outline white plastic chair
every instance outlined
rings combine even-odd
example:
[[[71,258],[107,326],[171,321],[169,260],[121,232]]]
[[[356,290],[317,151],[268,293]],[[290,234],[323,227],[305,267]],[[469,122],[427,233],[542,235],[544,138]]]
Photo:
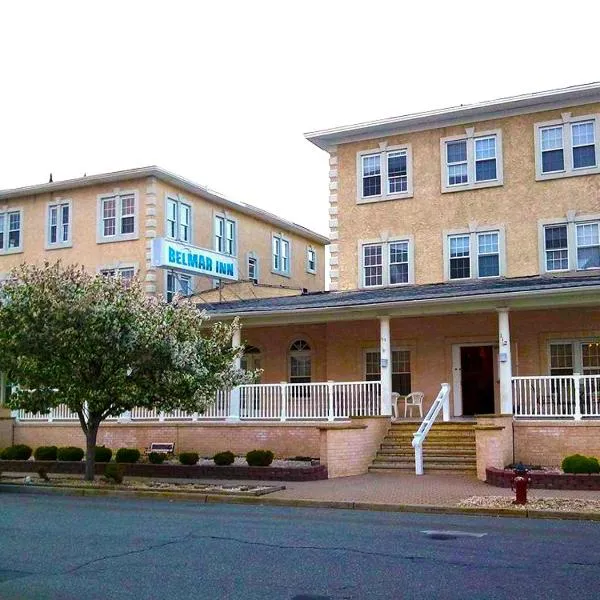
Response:
[[[393,419],[397,419],[399,415],[399,409],[398,404],[401,398],[400,394],[396,392],[392,392],[391,397],[392,417]]]
[[[406,396],[404,400],[405,404],[405,412],[404,416],[406,419],[408,410],[410,407],[410,416],[413,417],[413,408],[418,407],[421,419],[423,416],[423,412],[422,407],[424,396],[424,392],[412,392]]]

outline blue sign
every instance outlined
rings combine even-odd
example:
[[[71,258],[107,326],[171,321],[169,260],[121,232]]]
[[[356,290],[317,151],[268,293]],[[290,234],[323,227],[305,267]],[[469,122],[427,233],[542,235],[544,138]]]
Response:
[[[164,268],[189,274],[238,281],[238,267],[237,258],[206,249],[197,247],[163,238],[154,238],[152,245],[152,266]]]

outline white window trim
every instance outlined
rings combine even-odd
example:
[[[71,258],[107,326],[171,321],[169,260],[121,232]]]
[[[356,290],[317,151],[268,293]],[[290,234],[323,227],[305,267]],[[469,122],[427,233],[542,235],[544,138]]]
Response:
[[[246,254],[246,265],[248,280],[251,281],[249,269],[249,259],[251,258],[255,260],[255,275],[256,283],[260,282],[260,261],[258,255],[253,251],[251,251]]]
[[[6,255],[19,253],[23,253],[24,239],[24,209],[21,207],[12,207],[4,206],[0,208],[0,213],[5,215],[5,230],[4,232],[5,236],[4,249],[0,249],[0,255]],[[8,248],[8,214],[18,212],[20,216],[19,221],[20,227],[19,232],[19,246],[12,248]]]
[[[540,268],[540,273],[545,274],[551,274],[571,272],[597,272],[599,268],[582,269],[578,269],[577,264],[577,245],[576,226],[582,224],[595,222],[600,224],[600,214],[584,215],[576,215],[570,211],[565,218],[549,219],[543,219],[538,221],[538,257]],[[569,268],[558,270],[547,270],[546,265],[545,230],[546,226],[561,226],[559,225],[567,226],[567,240],[568,260]]]
[[[451,282],[469,281],[478,279],[487,280],[491,280],[506,276],[506,256],[505,229],[504,225],[496,225],[482,226],[475,224],[467,229],[447,230],[442,232],[443,246],[444,276],[444,281]],[[498,233],[499,275],[480,277],[479,272],[478,249],[478,234],[485,233]],[[449,239],[454,236],[469,236],[469,248],[470,270],[471,276],[468,278],[450,279],[450,258]]]
[[[409,352],[411,367],[410,373],[411,385],[411,390],[415,389],[413,384],[414,382],[414,372],[413,368],[415,357],[415,350],[414,346],[392,346],[390,350],[390,371],[393,367],[391,353],[401,351]],[[366,356],[368,353],[381,352],[380,347],[370,346],[362,349],[362,369],[363,381],[367,381]]]
[[[238,220],[227,213],[215,212],[213,215],[213,249],[217,252],[230,256],[237,257],[238,255]],[[223,236],[224,234],[223,242],[224,250],[226,245],[227,227],[227,222],[229,221],[233,223],[234,227],[233,253],[229,254],[225,252],[219,252],[217,244],[217,225],[218,219],[223,219],[224,223],[224,227]]]
[[[271,255],[271,273],[277,275],[289,278],[291,277],[292,267],[292,244],[290,239],[282,232],[278,233],[272,233],[271,240],[271,245],[270,249]],[[282,246],[281,243],[283,241],[287,242],[288,246],[288,270],[279,269],[275,269],[273,247],[273,242],[276,238],[280,240],[280,254]],[[280,256],[280,265],[283,261],[281,259],[281,253]]]
[[[572,116],[570,112],[562,113],[561,118],[549,121],[536,123],[534,125],[535,149],[535,158],[536,180],[541,181],[569,177],[594,174],[600,173],[600,113],[580,116]],[[585,121],[594,121],[596,167],[573,168],[573,155],[572,134],[571,125]],[[542,173],[541,129],[553,126],[563,126],[563,148],[564,170],[562,171],[547,173]]]
[[[476,132],[474,128],[465,128],[465,134],[440,138],[441,183],[441,192],[446,193],[485,188],[503,186],[503,153],[502,130],[498,129],[486,131]],[[496,137],[496,179],[477,182],[475,180],[475,139]],[[467,140],[467,183],[454,185],[448,185],[448,175],[446,145],[449,142],[460,141]]]
[[[96,242],[99,244],[135,240],[139,238],[139,197],[138,190],[122,190],[117,188],[111,192],[102,193],[97,196],[97,237]],[[116,215],[116,220],[117,226],[120,230],[122,216],[121,211],[121,197],[130,195],[134,195],[134,231],[131,233],[123,234],[118,232],[113,236],[104,236],[103,219],[103,200],[115,197],[117,198]]]
[[[415,283],[414,254],[414,236],[409,235],[403,236],[395,236],[384,239],[366,239],[358,241],[358,285],[360,289],[375,289],[387,287],[400,287],[410,285]],[[393,243],[398,243],[401,242],[408,242],[408,282],[389,284],[389,245]],[[365,274],[363,260],[363,247],[367,245],[382,245],[382,285],[365,285]]]
[[[179,194],[165,194],[165,203],[164,230],[166,238],[182,242],[182,243],[193,244],[194,233],[193,222],[193,207],[191,202]],[[183,240],[180,235],[180,206],[185,204],[189,209],[190,218],[189,225],[189,240]],[[176,236],[172,238],[169,234],[169,201],[175,202],[177,206],[176,213]]]
[[[73,221],[73,205],[71,199],[65,199],[58,197],[46,204],[45,227],[45,249],[50,250],[73,247],[72,239]],[[53,207],[58,207],[67,204],[69,208],[69,223],[68,240],[64,242],[58,241],[54,243],[50,243],[50,209]],[[58,227],[58,234],[61,230],[61,224],[59,220]]]
[[[306,250],[306,272],[310,274],[316,274],[318,269],[317,258],[317,254],[316,249],[312,246],[308,246]],[[310,266],[309,253],[312,251],[314,255],[314,269],[311,269]]]
[[[551,359],[551,346],[555,344],[571,344],[573,348],[573,373],[583,375],[583,354],[581,350],[581,345],[587,343],[598,343],[599,337],[594,337],[584,336],[586,337],[576,338],[570,337],[565,339],[555,338],[549,339],[546,344],[547,358],[547,372],[549,376],[552,368]]]
[[[387,142],[383,142],[376,148],[358,152],[356,156],[356,179],[357,183],[356,188],[357,197],[356,198],[357,204],[365,204],[384,201],[411,198],[413,197],[413,179],[412,148],[412,144],[405,144],[393,146],[387,146]],[[391,194],[387,193],[388,182],[387,177],[387,153],[406,150],[407,178],[407,191],[405,192]],[[363,187],[362,182],[362,158],[365,156],[374,155],[378,153],[381,157],[381,189],[382,193],[378,195],[363,197],[362,194]]]
[[[164,294],[163,294],[165,301],[167,301],[168,295],[168,276],[169,272],[173,272],[176,276],[180,276],[184,278],[189,278],[190,286],[190,294],[184,297],[191,297],[194,293],[194,278],[192,275],[185,273],[180,273],[171,269],[164,269]]]

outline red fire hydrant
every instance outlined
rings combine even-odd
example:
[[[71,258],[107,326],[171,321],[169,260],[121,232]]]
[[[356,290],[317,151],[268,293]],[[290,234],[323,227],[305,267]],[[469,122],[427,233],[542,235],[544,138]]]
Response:
[[[528,471],[522,463],[516,465],[514,470],[515,476],[512,481],[511,489],[516,491],[516,498],[512,504],[523,505],[527,503],[527,487],[530,479],[527,475]]]

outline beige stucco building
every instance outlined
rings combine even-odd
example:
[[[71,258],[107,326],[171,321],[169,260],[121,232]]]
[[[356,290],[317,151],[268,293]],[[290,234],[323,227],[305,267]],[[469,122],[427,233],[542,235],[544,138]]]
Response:
[[[163,238],[187,245],[209,249],[237,259],[240,280],[249,284],[238,288],[237,297],[254,296],[251,288],[264,285],[270,294],[323,290],[325,280],[325,248],[328,238],[253,206],[232,201],[208,189],[158,167],[146,167],[0,191],[0,278],[7,275],[11,268],[23,262],[34,263],[61,261],[65,264],[81,264],[91,271],[118,275],[125,278],[136,276],[142,280],[148,293],[170,298],[177,292],[194,294],[217,287],[220,280],[155,268],[150,260],[153,239]]]

